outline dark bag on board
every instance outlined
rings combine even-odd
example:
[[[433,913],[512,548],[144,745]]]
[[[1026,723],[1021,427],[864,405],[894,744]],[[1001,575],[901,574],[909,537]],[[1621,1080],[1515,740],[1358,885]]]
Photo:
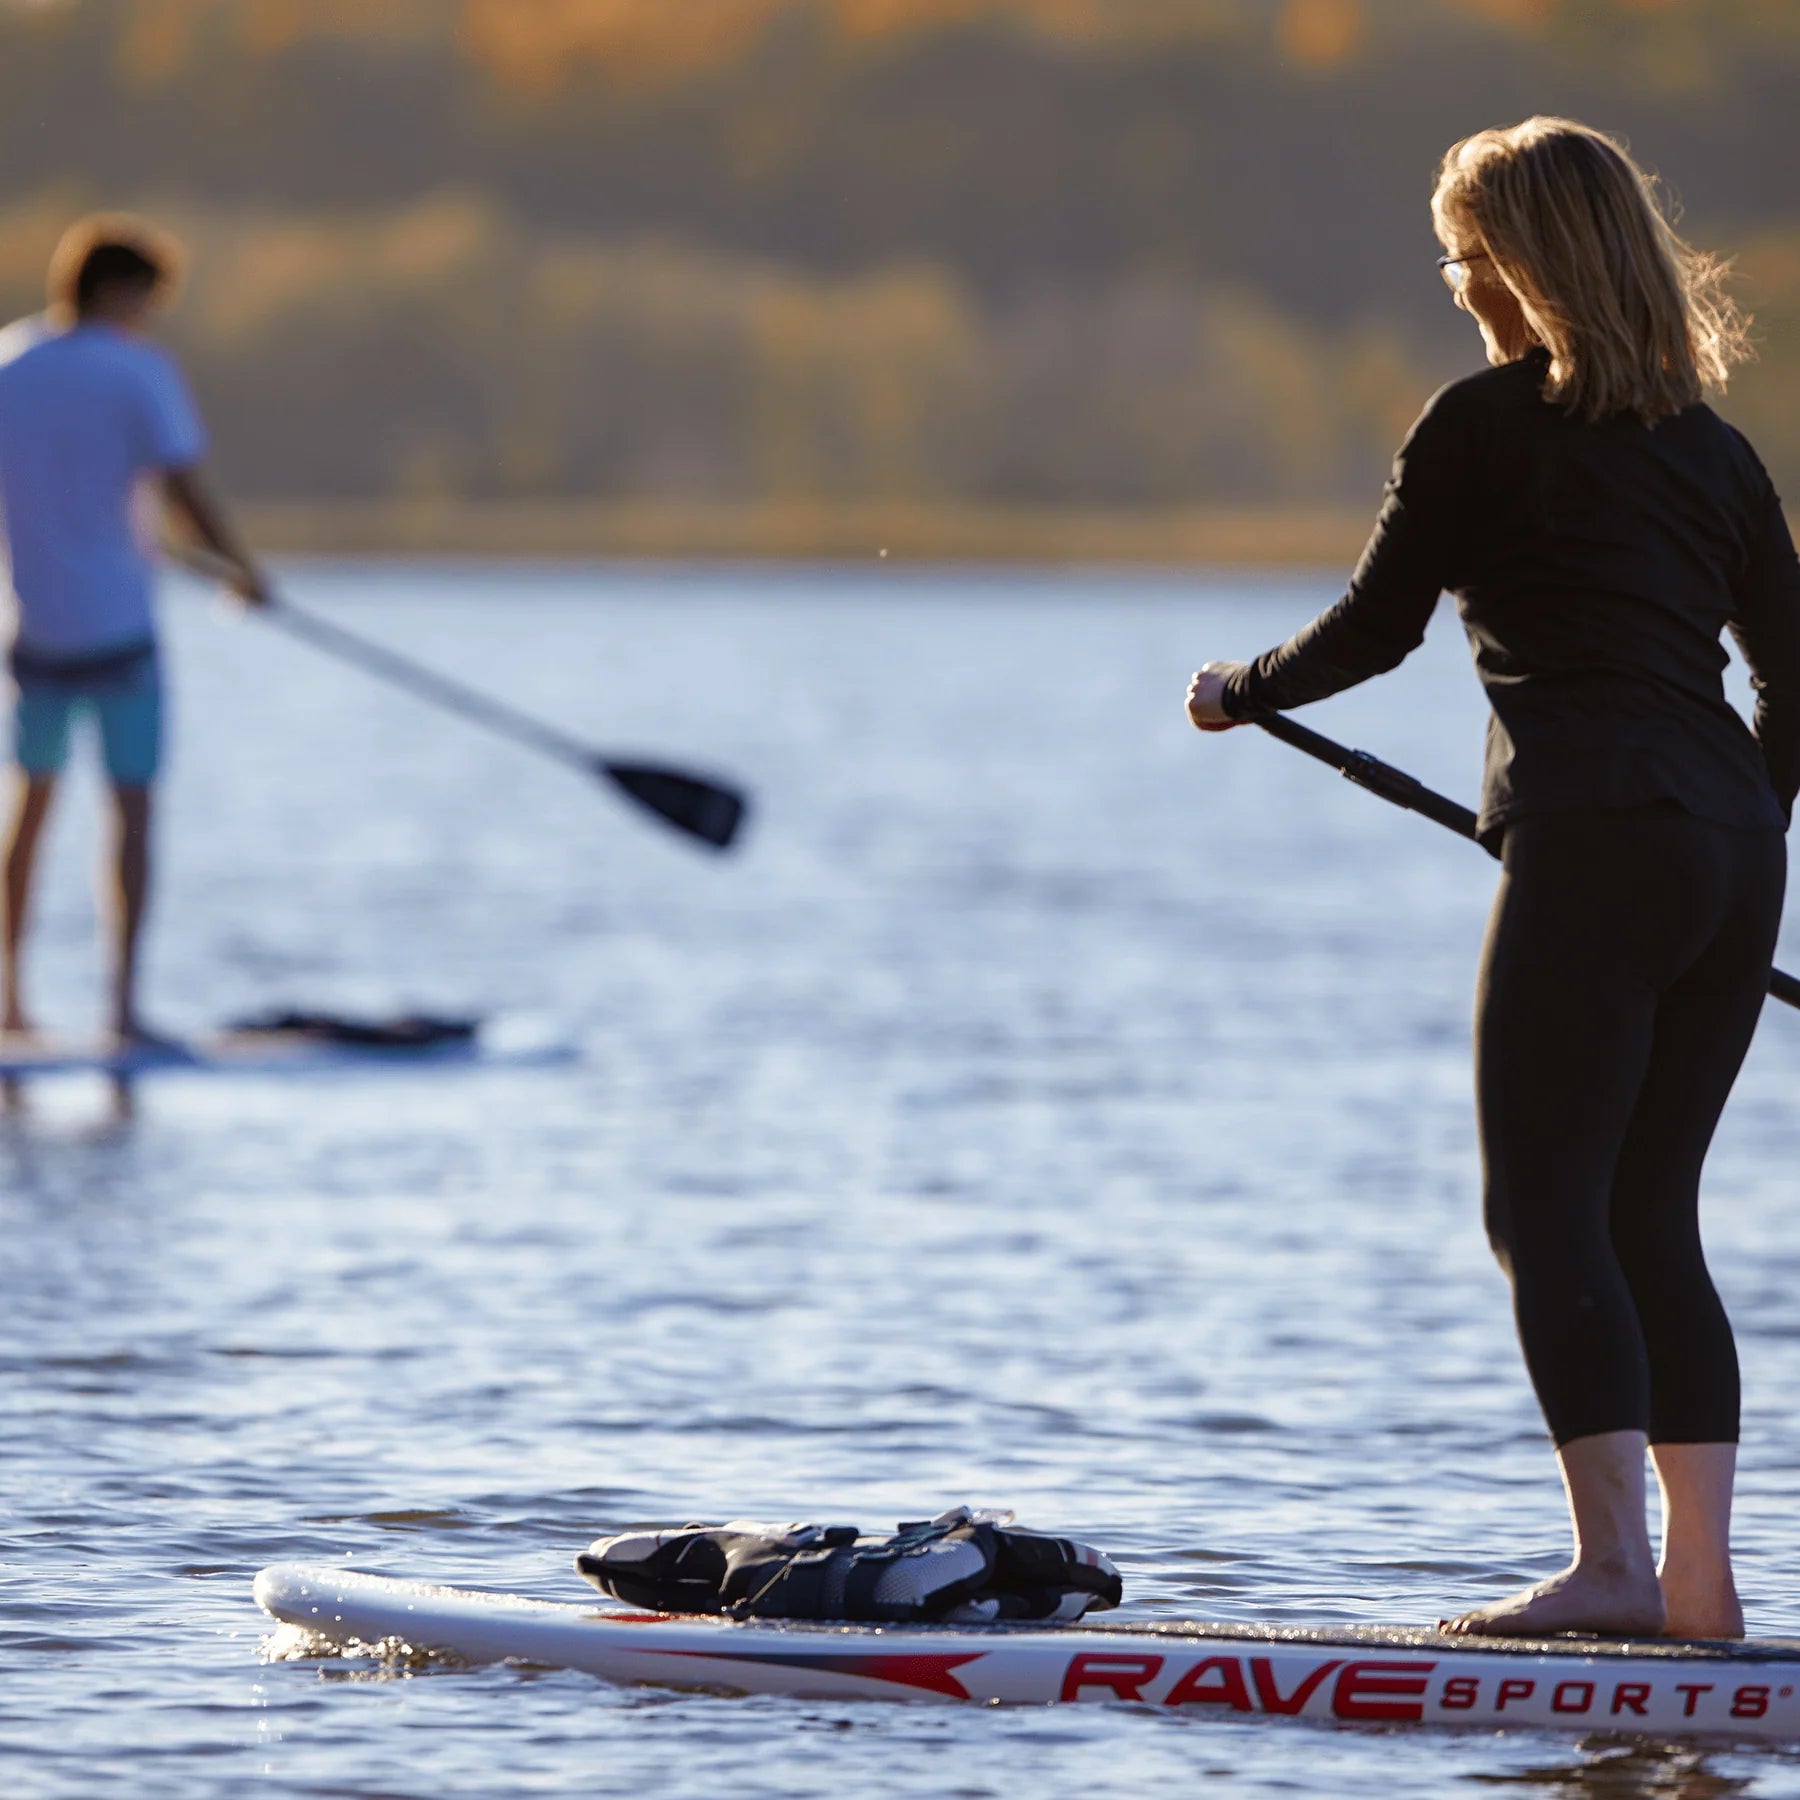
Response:
[[[479,1029],[479,1020],[415,1014],[379,1019],[361,1018],[332,1013],[284,1008],[275,1008],[232,1020],[226,1028],[227,1033],[282,1036],[347,1047],[397,1050],[428,1049],[472,1040]]]
[[[941,1622],[975,1624],[1011,1620],[1063,1623],[1120,1603],[1121,1583],[1117,1569],[1100,1551],[1074,1541],[1013,1526],[1010,1513],[978,1513],[961,1506],[929,1522],[903,1523],[892,1536],[863,1536],[855,1526],[783,1525],[742,1521],[599,1539],[576,1559],[577,1571],[608,1596],[656,1611],[859,1622]]]

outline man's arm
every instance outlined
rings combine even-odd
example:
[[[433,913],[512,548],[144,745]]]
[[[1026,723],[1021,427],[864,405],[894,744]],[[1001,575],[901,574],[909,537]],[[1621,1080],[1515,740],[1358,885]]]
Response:
[[[172,509],[184,518],[202,545],[234,566],[238,577],[230,584],[241,599],[252,605],[267,605],[272,597],[265,576],[205,480],[199,464],[163,470],[160,480],[164,495]]]

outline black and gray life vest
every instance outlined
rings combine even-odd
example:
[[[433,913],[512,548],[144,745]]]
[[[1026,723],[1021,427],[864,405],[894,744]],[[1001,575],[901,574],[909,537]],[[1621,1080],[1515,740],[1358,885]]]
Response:
[[[865,1536],[851,1525],[769,1524],[744,1521],[601,1538],[576,1558],[576,1569],[605,1595],[659,1612],[872,1622],[990,1623],[1008,1620],[1070,1622],[1090,1610],[1115,1607],[1121,1599],[1120,1573],[1105,1555],[1073,1540],[1013,1526],[1011,1513],[985,1513],[959,1507],[928,1522],[903,1523],[891,1536]]]

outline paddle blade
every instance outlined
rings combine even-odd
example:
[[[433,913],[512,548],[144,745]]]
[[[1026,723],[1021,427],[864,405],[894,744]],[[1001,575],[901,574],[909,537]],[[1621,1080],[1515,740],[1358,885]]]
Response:
[[[720,850],[729,847],[737,833],[746,811],[746,800],[736,791],[686,774],[654,766],[605,760],[598,764],[599,770],[632,799],[677,828]]]

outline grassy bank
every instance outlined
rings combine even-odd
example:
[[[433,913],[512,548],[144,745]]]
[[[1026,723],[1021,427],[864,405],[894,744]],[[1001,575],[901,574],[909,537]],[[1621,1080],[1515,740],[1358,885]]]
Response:
[[[354,504],[258,503],[241,508],[252,541],[269,553],[760,559],[862,561],[871,560],[1264,565],[1351,564],[1363,543],[1372,514],[1322,509],[1135,511],[795,505],[736,508],[566,502],[468,503],[437,501]]]

